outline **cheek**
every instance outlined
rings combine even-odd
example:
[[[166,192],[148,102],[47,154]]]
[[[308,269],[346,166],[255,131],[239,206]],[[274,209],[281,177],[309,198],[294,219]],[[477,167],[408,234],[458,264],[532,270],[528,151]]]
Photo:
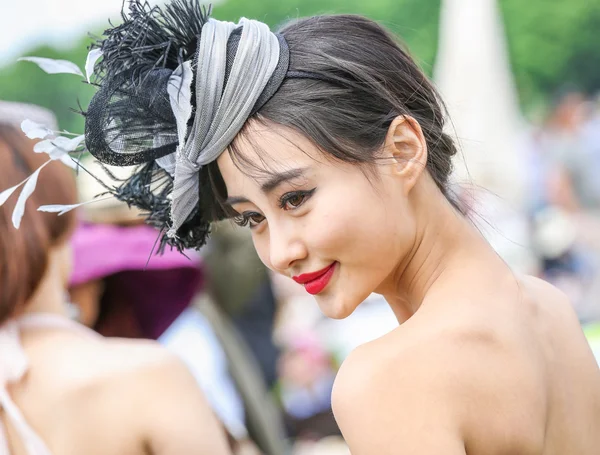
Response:
[[[313,249],[325,253],[330,252],[336,258],[349,264],[367,262],[373,267],[386,257],[398,254],[404,237],[402,230],[400,209],[396,210],[391,206],[391,202],[384,197],[373,193],[372,189],[366,187],[363,191],[357,191],[329,203],[319,214],[315,213],[307,227],[310,231],[309,240]]]
[[[343,292],[337,296],[341,316],[352,311],[354,306],[373,292],[389,277],[409,250],[412,244],[411,216],[407,207],[397,198],[375,193],[369,188],[363,188],[330,205],[326,215],[322,216],[321,230],[313,234],[312,250],[329,259],[340,261],[340,284]]]

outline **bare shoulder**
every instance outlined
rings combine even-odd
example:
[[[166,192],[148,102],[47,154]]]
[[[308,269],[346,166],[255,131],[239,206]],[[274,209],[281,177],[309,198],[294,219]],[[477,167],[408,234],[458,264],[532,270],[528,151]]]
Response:
[[[113,338],[104,340],[97,348],[92,360],[94,364],[96,383],[95,388],[105,388],[116,397],[126,396],[128,403],[144,403],[144,407],[149,410],[156,404],[160,407],[164,406],[164,402],[175,399],[181,391],[194,394],[199,391],[199,386],[185,364],[175,355],[156,342],[148,340],[134,340]]]
[[[172,387],[198,387],[186,367],[178,358],[156,342],[148,340],[134,340],[114,338],[101,338],[98,343],[95,339],[87,344],[84,340],[77,348],[77,358],[81,359],[74,368],[77,368],[79,375],[69,374],[70,377],[77,377],[80,384],[75,388],[90,397],[101,397],[99,406],[109,409],[122,407],[121,403],[136,404],[145,400],[161,401],[163,397],[169,394]],[[123,410],[130,410],[130,406]],[[125,402],[122,397],[127,397]]]
[[[523,307],[527,312],[529,325],[538,343],[542,344],[545,351],[554,349],[554,353],[546,353],[546,357],[550,358],[558,354],[557,350],[564,351],[566,356],[573,356],[577,352],[577,357],[587,357],[587,362],[595,365],[595,363],[573,304],[563,292],[547,282],[534,277],[525,277],[520,279],[523,292]]]
[[[351,390],[361,390],[368,391],[373,389],[372,385],[383,386],[397,384],[415,386],[414,392],[431,387],[450,387],[460,384],[455,381],[448,381],[466,368],[471,372],[476,372],[471,367],[485,359],[490,359],[490,354],[501,349],[500,342],[492,332],[483,327],[467,327],[452,323],[432,327],[399,327],[391,332],[375,340],[360,346],[351,353],[342,365],[336,379],[334,399]],[[394,391],[401,389],[393,386]]]
[[[104,359],[106,376],[99,386],[105,390],[100,396],[109,394],[113,397],[105,402],[113,404],[111,413],[116,410],[123,420],[140,438],[153,454],[167,454],[194,453],[215,455],[228,453],[225,435],[202,392],[199,385],[185,364],[177,357],[155,342],[116,339],[106,341],[105,348],[109,358]]]
[[[446,388],[456,387],[457,383],[449,380],[467,366],[475,351],[475,341],[460,340],[457,332],[440,333],[434,334],[420,333],[400,327],[386,335],[355,349],[346,359],[342,365],[336,379],[333,398],[335,405],[348,402],[347,398],[355,397],[359,394],[386,394],[385,402],[391,403],[395,400],[404,400],[408,398],[406,391],[410,389],[412,397],[418,392],[428,393]]]
[[[384,337],[359,347],[345,360],[337,376],[332,398],[332,404],[335,416],[353,454],[357,455],[374,453],[383,454],[407,453],[418,454],[465,454],[459,413],[452,389],[457,387],[451,380],[453,374],[448,367],[447,355],[435,349],[433,345],[418,345],[399,328]]]
[[[125,374],[135,374],[138,372],[145,372],[149,369],[157,370],[158,373],[162,370],[168,371],[173,367],[177,368],[180,363],[176,356],[167,350],[157,342],[149,340],[110,338],[104,340],[104,349],[106,356],[102,355],[106,368],[112,368]]]
[[[568,296],[562,291],[546,281],[537,277],[527,275],[519,278],[519,281],[523,287],[539,296],[550,300],[556,304],[562,306],[571,306]]]
[[[502,399],[520,386],[529,391],[536,388],[536,380],[528,373],[523,373],[523,363],[492,330],[448,324],[434,328],[419,330],[401,327],[381,338],[358,348],[344,362],[337,377],[332,399],[335,416],[354,453],[376,453],[368,451],[377,444],[377,453],[393,453],[401,447],[406,453],[425,454],[434,453],[463,454],[470,440],[479,438],[478,428],[488,428],[501,425],[494,417],[507,410],[508,404]]]
[[[151,372],[158,374],[179,370],[179,362],[176,357],[154,341],[113,338],[82,338],[66,332],[61,342],[61,357],[53,356],[52,360],[61,366],[61,377],[68,378],[76,378],[74,384],[79,381],[82,387],[100,387],[104,384],[108,384],[113,390],[119,383],[118,390],[127,384],[127,379],[145,375]]]
[[[30,344],[28,355],[37,368],[33,368],[30,381],[37,381],[59,398],[61,409],[64,415],[71,416],[86,429],[92,429],[91,434],[81,436],[93,440],[100,434],[111,434],[111,439],[102,441],[115,447],[114,453],[143,453],[158,455],[176,455],[188,453],[217,455],[229,453],[225,435],[194,377],[183,362],[156,342],[151,341],[108,338],[82,337],[70,331],[64,331],[53,335],[52,342]],[[101,450],[107,454],[111,450]]]
[[[73,331],[62,331],[52,335],[51,342],[47,342],[45,338],[40,343],[36,338],[34,343],[27,343],[28,354],[34,363],[50,377],[46,380],[56,381],[56,387],[63,385],[70,390],[85,389],[99,389],[105,384],[115,392],[127,384],[127,379],[145,375],[150,371],[159,374],[163,370],[167,373],[180,370],[178,360],[155,341],[97,337],[83,337]]]
[[[543,310],[545,314],[557,317],[564,322],[574,323],[579,327],[579,323],[571,301],[565,293],[549,283],[539,278],[531,276],[521,277],[520,281],[526,294],[531,299],[527,299],[530,304],[534,304],[533,311]]]

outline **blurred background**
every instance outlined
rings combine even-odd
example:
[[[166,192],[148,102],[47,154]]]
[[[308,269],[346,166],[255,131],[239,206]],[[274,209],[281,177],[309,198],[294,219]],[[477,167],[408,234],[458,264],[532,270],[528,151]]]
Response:
[[[600,356],[600,243],[600,0],[369,0],[221,0],[213,3],[213,17],[236,22],[242,16],[262,20],[274,28],[296,17],[327,13],[356,13],[375,19],[397,34],[426,73],[435,81],[449,109],[451,131],[461,146],[454,177],[456,193],[471,207],[471,216],[500,254],[519,272],[537,275],[555,284],[570,296],[594,351]],[[396,327],[394,316],[380,297],[373,295],[346,321],[325,320],[310,297],[293,283],[268,275],[257,259],[247,233],[224,223],[197,260],[203,276],[198,294],[183,299],[200,312],[216,334],[218,350],[186,347],[191,366],[202,353],[219,352],[232,379],[232,391],[221,402],[221,415],[231,433],[255,441],[263,453],[348,454],[331,414],[330,392],[337,367],[354,347]],[[83,118],[73,110],[88,103],[95,88],[68,75],[48,76],[35,65],[15,61],[25,55],[71,60],[83,67],[92,35],[100,35],[109,22],[120,22],[121,0],[28,0],[24,2],[0,0],[0,100],[37,104],[55,113],[60,129],[78,133],[83,132]],[[123,311],[123,306],[105,305],[92,326],[107,335],[160,338],[167,328],[150,333],[140,329],[139,314],[152,314],[144,309]],[[102,235],[81,233],[80,262],[91,268],[106,259],[91,253]],[[73,295],[78,295],[77,286],[102,278],[104,300],[108,303],[109,278],[120,274],[125,266],[117,265],[103,275],[93,273],[74,283]],[[124,220],[87,214],[85,222],[123,227]],[[253,397],[258,387],[271,404],[267,412]],[[81,183],[81,197],[85,199],[86,183]],[[170,326],[169,339],[180,328]],[[284,437],[285,449],[274,440]],[[244,358],[242,371],[234,371]],[[221,368],[214,362],[204,368]]]

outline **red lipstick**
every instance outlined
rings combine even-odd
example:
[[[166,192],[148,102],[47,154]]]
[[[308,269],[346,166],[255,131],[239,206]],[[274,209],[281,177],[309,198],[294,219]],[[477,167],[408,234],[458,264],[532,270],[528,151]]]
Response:
[[[327,267],[318,271],[299,275],[297,276],[292,276],[293,280],[300,284],[304,285],[307,292],[313,295],[320,293],[328,284],[335,270],[336,261],[334,262]]]

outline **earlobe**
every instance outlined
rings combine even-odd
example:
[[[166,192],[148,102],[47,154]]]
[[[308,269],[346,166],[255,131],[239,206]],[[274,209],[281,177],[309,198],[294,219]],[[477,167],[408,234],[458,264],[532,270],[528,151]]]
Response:
[[[407,116],[398,116],[391,122],[386,139],[386,149],[388,156],[392,159],[393,173],[401,177],[405,183],[407,192],[414,186],[426,167],[427,161],[427,145],[421,128],[419,124],[413,117]]]

